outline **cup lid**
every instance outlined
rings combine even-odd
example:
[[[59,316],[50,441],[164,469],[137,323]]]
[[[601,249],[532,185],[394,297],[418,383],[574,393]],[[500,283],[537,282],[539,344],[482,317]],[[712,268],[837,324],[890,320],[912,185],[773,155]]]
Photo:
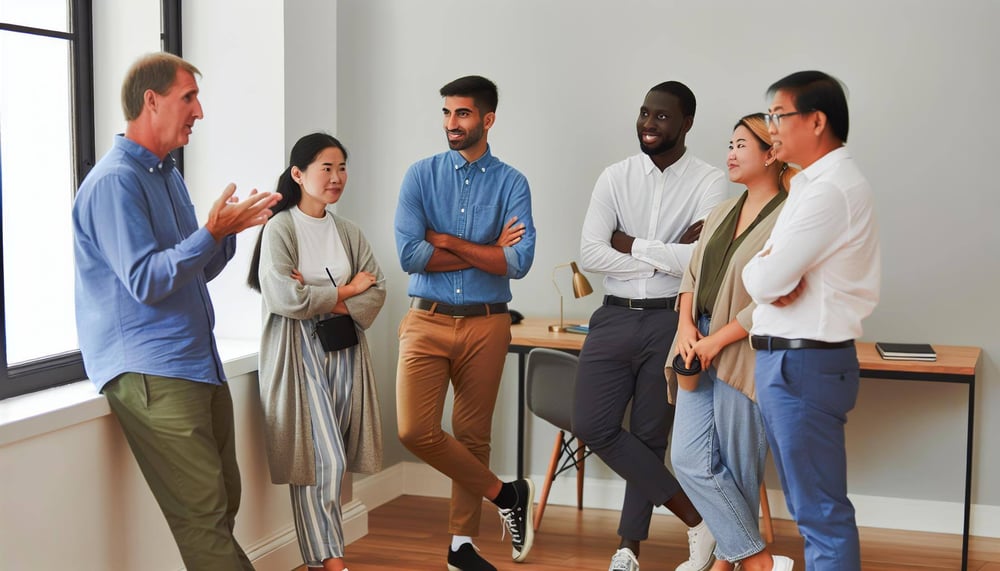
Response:
[[[697,356],[693,356],[690,368],[686,367],[683,355],[677,354],[671,366],[678,375],[698,375],[701,371],[701,363]]]

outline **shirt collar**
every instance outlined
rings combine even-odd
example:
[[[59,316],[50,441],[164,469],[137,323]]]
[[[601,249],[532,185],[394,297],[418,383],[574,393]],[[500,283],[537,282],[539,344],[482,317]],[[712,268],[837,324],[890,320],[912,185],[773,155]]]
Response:
[[[172,155],[168,154],[162,161],[148,149],[136,142],[127,138],[122,134],[116,134],[114,141],[114,146],[139,163],[143,169],[151,173],[158,170],[165,174],[170,172],[175,166],[175,160]]]
[[[814,180],[831,168],[837,163],[843,160],[852,158],[846,146],[842,146],[829,152],[814,162],[808,167],[799,173],[809,180]]]
[[[689,151],[685,149],[685,153],[679,159],[662,171],[665,175],[669,173],[678,177],[682,177],[691,160]],[[648,175],[652,173],[661,173],[659,169],[649,156],[645,153],[641,153],[645,174]]]
[[[494,160],[489,144],[484,154],[475,161],[470,163],[465,158],[459,151],[449,150],[448,155],[456,171],[467,166],[481,169],[484,173]]]

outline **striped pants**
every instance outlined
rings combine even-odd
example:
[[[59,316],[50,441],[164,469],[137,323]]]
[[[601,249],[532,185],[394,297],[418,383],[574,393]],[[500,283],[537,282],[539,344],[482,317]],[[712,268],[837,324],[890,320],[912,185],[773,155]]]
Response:
[[[302,330],[302,348],[306,377],[307,398],[311,416],[316,468],[316,484],[308,486],[289,485],[294,518],[300,549],[304,561],[308,567],[322,567],[323,560],[343,557],[344,551],[341,506],[341,490],[346,464],[343,436],[350,422],[353,370],[357,346],[327,354],[312,335],[314,325],[313,320],[305,320],[299,323]]]

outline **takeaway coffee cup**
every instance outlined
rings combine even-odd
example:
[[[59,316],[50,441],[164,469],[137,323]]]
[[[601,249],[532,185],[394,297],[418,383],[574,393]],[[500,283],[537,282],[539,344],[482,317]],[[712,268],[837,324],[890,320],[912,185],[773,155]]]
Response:
[[[697,356],[692,357],[691,366],[687,367],[681,354],[677,354],[672,364],[672,367],[677,377],[678,384],[683,390],[692,391],[697,387],[701,369],[701,364]]]

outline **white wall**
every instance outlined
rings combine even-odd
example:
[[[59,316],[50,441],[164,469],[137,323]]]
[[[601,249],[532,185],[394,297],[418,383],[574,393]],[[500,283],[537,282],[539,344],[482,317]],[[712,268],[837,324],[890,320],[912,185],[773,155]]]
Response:
[[[138,569],[173,571],[183,566],[164,520],[126,444],[116,421],[107,414],[105,401],[98,399],[21,422],[30,427],[58,424],[53,417],[80,417],[55,430],[26,438],[0,439],[0,515],[0,565],[1,569],[66,568],[99,571]],[[197,124],[186,154],[187,178],[200,220],[229,181],[236,182],[243,197],[253,187],[269,189],[284,162],[284,61],[283,2],[276,0],[255,3],[252,10],[233,0],[184,3],[184,55],[204,73],[200,81],[205,118]],[[242,473],[243,501],[234,532],[259,569],[286,570],[300,564],[286,486],[271,485],[264,453],[255,356],[227,369],[234,400],[238,458]],[[140,54],[159,50],[159,0],[95,0],[95,107],[99,156],[110,147],[112,135],[125,129],[118,93],[126,69]],[[216,306],[219,336],[256,338],[260,325],[259,300],[242,285],[255,232],[241,237],[237,260],[210,286]],[[7,424],[2,433],[20,430]],[[0,426],[11,421],[0,413]],[[244,344],[252,353],[256,343]],[[23,398],[45,399],[41,394]]]
[[[504,2],[502,10],[490,2],[370,0],[338,3],[338,134],[351,149],[351,180],[341,211],[364,227],[388,276],[390,299],[371,340],[386,358],[379,366],[390,460],[411,458],[392,437],[395,427],[392,408],[396,326],[406,309],[406,277],[398,268],[392,237],[392,220],[400,179],[410,162],[445,149],[437,88],[457,76],[475,73],[493,78],[500,87],[500,105],[490,139],[495,154],[523,171],[531,182],[538,241],[534,270],[514,286],[513,306],[531,316],[555,315],[558,299],[549,279],[553,265],[578,257],[579,230],[596,175],[607,165],[637,151],[633,122],[647,88],[666,79],[684,80],[698,96],[697,118],[687,144],[693,153],[721,167],[733,123],[744,113],[764,110],[767,85],[792,71],[817,68],[839,76],[850,89],[852,123],[850,148],[875,187],[884,257],[883,301],[866,324],[865,339],[984,346],[979,378],[974,503],[1000,506],[1000,456],[985,452],[1000,447],[1000,398],[996,326],[1000,313],[992,294],[1000,281],[996,258],[1000,230],[994,219],[1000,204],[992,169],[992,125],[987,118],[999,86],[994,72],[1000,41],[990,26],[1000,18],[1000,4],[977,0],[956,5],[896,0],[874,3],[851,0],[832,5],[716,2],[710,3],[628,0],[612,4],[593,1]],[[848,427],[851,492],[875,496],[962,502],[966,410],[963,386],[866,380]],[[514,472],[514,358],[509,358],[495,426],[493,467],[502,474]],[[543,474],[551,445],[549,429],[536,421],[531,436],[529,472]],[[599,291],[584,300],[567,300],[567,314],[583,319],[599,304]],[[608,470],[587,470],[591,477],[612,478]]]

